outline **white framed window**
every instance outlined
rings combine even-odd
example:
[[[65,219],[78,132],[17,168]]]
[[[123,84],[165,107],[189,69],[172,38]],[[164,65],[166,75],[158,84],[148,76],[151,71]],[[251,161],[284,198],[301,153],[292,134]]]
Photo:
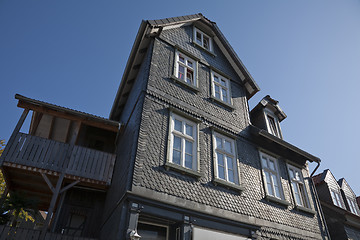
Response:
[[[338,191],[331,189],[330,191],[332,199],[332,200],[334,204],[335,205],[339,207],[344,208],[344,205],[342,199],[341,201],[341,197],[339,191]]]
[[[296,205],[301,207],[310,208],[307,192],[306,191],[302,173],[300,169],[295,167],[291,165],[288,165],[288,169],[291,185],[292,190]]]
[[[197,152],[198,140],[198,128],[197,124],[185,118],[174,113],[170,113],[170,131],[169,158],[169,162],[198,172]]]
[[[235,144],[235,140],[231,138],[225,136],[216,132],[213,132],[213,147],[215,175],[216,178],[235,184],[239,184],[238,166],[237,161]]]
[[[230,85],[230,80],[217,73],[213,71],[211,71],[212,95],[215,98],[219,100],[228,104],[231,104]]]
[[[267,111],[265,111],[266,121],[268,132],[273,135],[277,137],[282,138],[279,121],[278,122],[278,118],[269,112]]]
[[[347,202],[349,206],[351,213],[356,214],[354,215],[359,215],[359,212],[357,207],[355,206],[357,205],[356,200],[347,196],[346,195]]]
[[[262,152],[260,152],[261,161],[263,176],[265,183],[266,194],[279,199],[284,199],[283,190],[281,184],[281,183],[277,159],[269,155]]]
[[[210,37],[206,34],[200,30],[195,27],[194,26],[193,41],[193,42],[197,44],[202,47],[211,52],[213,52],[213,46],[212,38]]]
[[[179,51],[176,51],[175,58],[175,67],[174,74],[176,78],[187,83],[188,84],[193,86],[197,86],[197,61],[196,61]]]

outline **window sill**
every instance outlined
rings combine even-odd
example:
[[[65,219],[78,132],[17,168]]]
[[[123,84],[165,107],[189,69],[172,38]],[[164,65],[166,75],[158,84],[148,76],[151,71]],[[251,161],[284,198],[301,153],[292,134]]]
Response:
[[[194,177],[198,178],[202,177],[202,174],[197,171],[195,171],[191,169],[186,168],[181,166],[167,161],[164,166],[165,166],[165,169],[168,170],[170,169],[181,173],[184,174],[190,175]]]
[[[194,45],[205,51],[214,57],[216,57],[216,54],[213,52],[207,49],[195,42],[193,42]]]
[[[235,109],[233,105],[220,100],[211,95],[210,99],[215,102],[219,104],[232,110],[233,110]]]
[[[198,87],[193,85],[189,84],[173,75],[172,74],[171,79],[187,88],[188,88],[196,92],[198,92],[201,90]]]
[[[266,195],[265,199],[268,201],[280,204],[284,206],[288,206],[291,204],[288,201],[284,200],[268,195]]]
[[[239,185],[229,182],[226,181],[218,178],[214,178],[212,182],[213,182],[214,185],[218,185],[231,189],[236,190],[241,193],[244,189],[244,187],[240,185]]]
[[[300,206],[295,206],[295,210],[296,208],[299,212],[300,211],[314,215],[317,213],[313,210],[309,208]]]

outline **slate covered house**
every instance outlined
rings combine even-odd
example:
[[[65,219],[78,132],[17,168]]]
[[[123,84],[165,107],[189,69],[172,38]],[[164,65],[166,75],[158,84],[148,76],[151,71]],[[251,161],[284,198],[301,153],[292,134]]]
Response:
[[[308,169],[308,163],[320,164],[320,159],[284,141],[279,123],[287,117],[276,101],[269,96],[264,97],[256,107],[249,112],[248,100],[260,89],[215,23],[200,14],[142,22],[128,60],[110,115],[110,120],[17,95],[19,106],[25,110],[1,158],[1,163],[10,191],[19,189],[40,198],[41,208],[49,212],[41,236],[51,238],[50,234],[60,234],[86,238],[111,239],[192,240],[215,239],[229,240],[238,239],[327,239],[327,231]],[[19,132],[28,110],[33,112],[29,134]],[[31,184],[40,191],[32,191]]]
[[[117,158],[111,185],[107,195],[101,237],[113,239],[135,239],[140,236],[144,239],[320,239],[326,238],[326,230],[322,216],[318,212],[319,208],[307,167],[308,162],[320,163],[320,159],[298,148],[283,140],[280,123],[286,116],[275,100],[267,96],[249,113],[248,100],[260,89],[215,23],[200,14],[142,22],[134,44],[109,118],[125,125],[117,143]]]
[[[315,184],[321,204],[324,214],[331,238],[334,239],[351,239],[355,240],[360,239],[360,211],[356,196],[350,186],[343,177],[337,181],[329,169],[313,177],[313,180]]]

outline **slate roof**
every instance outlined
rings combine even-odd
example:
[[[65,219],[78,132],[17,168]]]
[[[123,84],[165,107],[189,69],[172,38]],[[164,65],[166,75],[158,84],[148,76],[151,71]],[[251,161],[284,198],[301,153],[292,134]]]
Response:
[[[256,112],[262,108],[266,108],[268,106],[272,106],[275,110],[274,114],[276,115],[280,122],[286,118],[287,116],[283,110],[280,107],[278,103],[279,103],[278,101],[270,97],[270,95],[267,95],[251,110],[250,115],[251,115]]]
[[[326,175],[325,173],[326,169],[325,171],[312,177],[314,184],[317,185],[324,182],[325,177]]]
[[[144,58],[152,37],[158,36],[161,32],[163,27],[184,23],[200,21],[210,27],[213,32],[232,60],[237,67],[245,77],[242,81],[246,90],[248,99],[249,99],[260,90],[260,89],[238,56],[215,23],[206,18],[200,13],[197,14],[153,20],[142,21],[133,46],[118,90],[113,104],[109,118],[117,121],[125,105],[133,83],[138,73],[141,64]]]

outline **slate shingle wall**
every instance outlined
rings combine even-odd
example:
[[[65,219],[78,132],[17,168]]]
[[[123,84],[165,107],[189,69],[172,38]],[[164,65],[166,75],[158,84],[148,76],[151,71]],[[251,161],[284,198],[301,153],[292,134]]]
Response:
[[[175,49],[170,45],[158,39],[155,40],[155,49],[153,56],[152,65],[149,82],[149,86],[159,89],[170,96],[174,97],[183,102],[202,110],[211,115],[215,122],[221,115],[221,120],[225,121],[227,126],[232,128],[234,132],[239,132],[245,129],[249,124],[248,112],[242,110],[247,108],[247,103],[245,91],[239,82],[241,81],[236,75],[234,71],[226,61],[224,56],[221,54],[219,49],[215,47],[216,58],[208,53],[201,51],[186,39],[185,46],[181,46],[178,38],[172,40],[179,41],[178,45],[197,56],[199,56],[199,51],[208,62],[211,62],[220,70],[230,76],[233,80],[231,84],[231,92],[233,104],[235,110],[220,105],[210,99],[211,95],[210,78],[210,68],[202,63],[198,64],[198,78],[200,91],[197,93],[192,90],[188,89],[180,84],[175,82],[171,79],[174,69]],[[186,27],[185,29],[181,28],[178,31],[182,34],[174,34],[170,36],[177,37],[180,35],[184,38],[191,31],[192,27]],[[163,38],[170,37],[166,35],[168,31],[174,32],[174,29],[163,31]]]
[[[199,203],[262,219],[295,227],[317,233],[319,229],[316,217],[306,214],[294,210],[294,204],[287,208],[274,203],[270,203],[264,200],[264,191],[261,178],[260,165],[257,148],[250,143],[239,139],[237,141],[238,157],[240,164],[241,182],[245,184],[245,189],[240,195],[235,191],[213,185],[211,181],[213,180],[213,171],[211,133],[210,126],[204,123],[199,123],[200,159],[200,171],[204,176],[199,179],[170,170],[165,170],[164,165],[166,158],[168,132],[169,110],[168,111],[169,104],[162,103],[150,96],[145,98],[143,118],[141,125],[141,132],[139,136],[139,141],[144,147],[136,160],[137,162],[134,174],[138,176],[133,184],[137,186],[141,186],[156,191]],[[290,186],[287,180],[286,165],[282,161],[280,165],[282,178],[282,182],[287,201],[292,201]]]
[[[119,206],[114,210],[117,203],[126,191],[130,189],[133,175],[132,173],[133,165],[137,151],[138,145],[138,136],[140,129],[140,124],[142,113],[145,92],[152,54],[152,44],[149,49],[135,81],[126,105],[123,110],[120,121],[124,126],[124,132],[119,136],[117,144],[116,160],[111,185],[107,194],[103,218],[105,222],[101,233],[110,238],[103,238],[106,239],[114,239],[119,229],[116,227],[120,221],[121,211]]]
[[[274,203],[270,203],[264,200],[265,194],[262,181],[259,156],[257,147],[242,137],[237,138],[237,149],[240,166],[240,182],[245,185],[245,190],[241,193],[221,187],[213,185],[213,164],[211,132],[210,126],[223,127],[246,137],[246,128],[249,124],[247,104],[245,96],[245,92],[234,71],[216,46],[215,51],[216,57],[199,49],[191,43],[192,27],[184,27],[179,29],[163,30],[161,37],[175,43],[185,50],[202,59],[233,78],[232,87],[233,100],[235,111],[217,104],[210,100],[210,68],[204,64],[199,63],[199,85],[200,91],[196,93],[171,80],[170,77],[173,73],[174,61],[174,47],[162,40],[155,39],[148,83],[147,93],[143,106],[133,180],[132,184],[180,198],[209,206],[234,212],[316,233],[320,233],[317,217],[294,210],[293,202],[285,161],[279,161],[285,198],[292,204],[287,208]],[[173,171],[164,169],[167,151],[169,124],[169,105],[187,112],[186,106],[191,109],[192,115],[200,119],[199,130],[200,154],[200,172],[204,175],[199,179]],[[304,178],[309,174],[304,170]],[[307,192],[309,192],[309,187],[306,181]],[[313,201],[311,196],[311,204],[313,207]]]

